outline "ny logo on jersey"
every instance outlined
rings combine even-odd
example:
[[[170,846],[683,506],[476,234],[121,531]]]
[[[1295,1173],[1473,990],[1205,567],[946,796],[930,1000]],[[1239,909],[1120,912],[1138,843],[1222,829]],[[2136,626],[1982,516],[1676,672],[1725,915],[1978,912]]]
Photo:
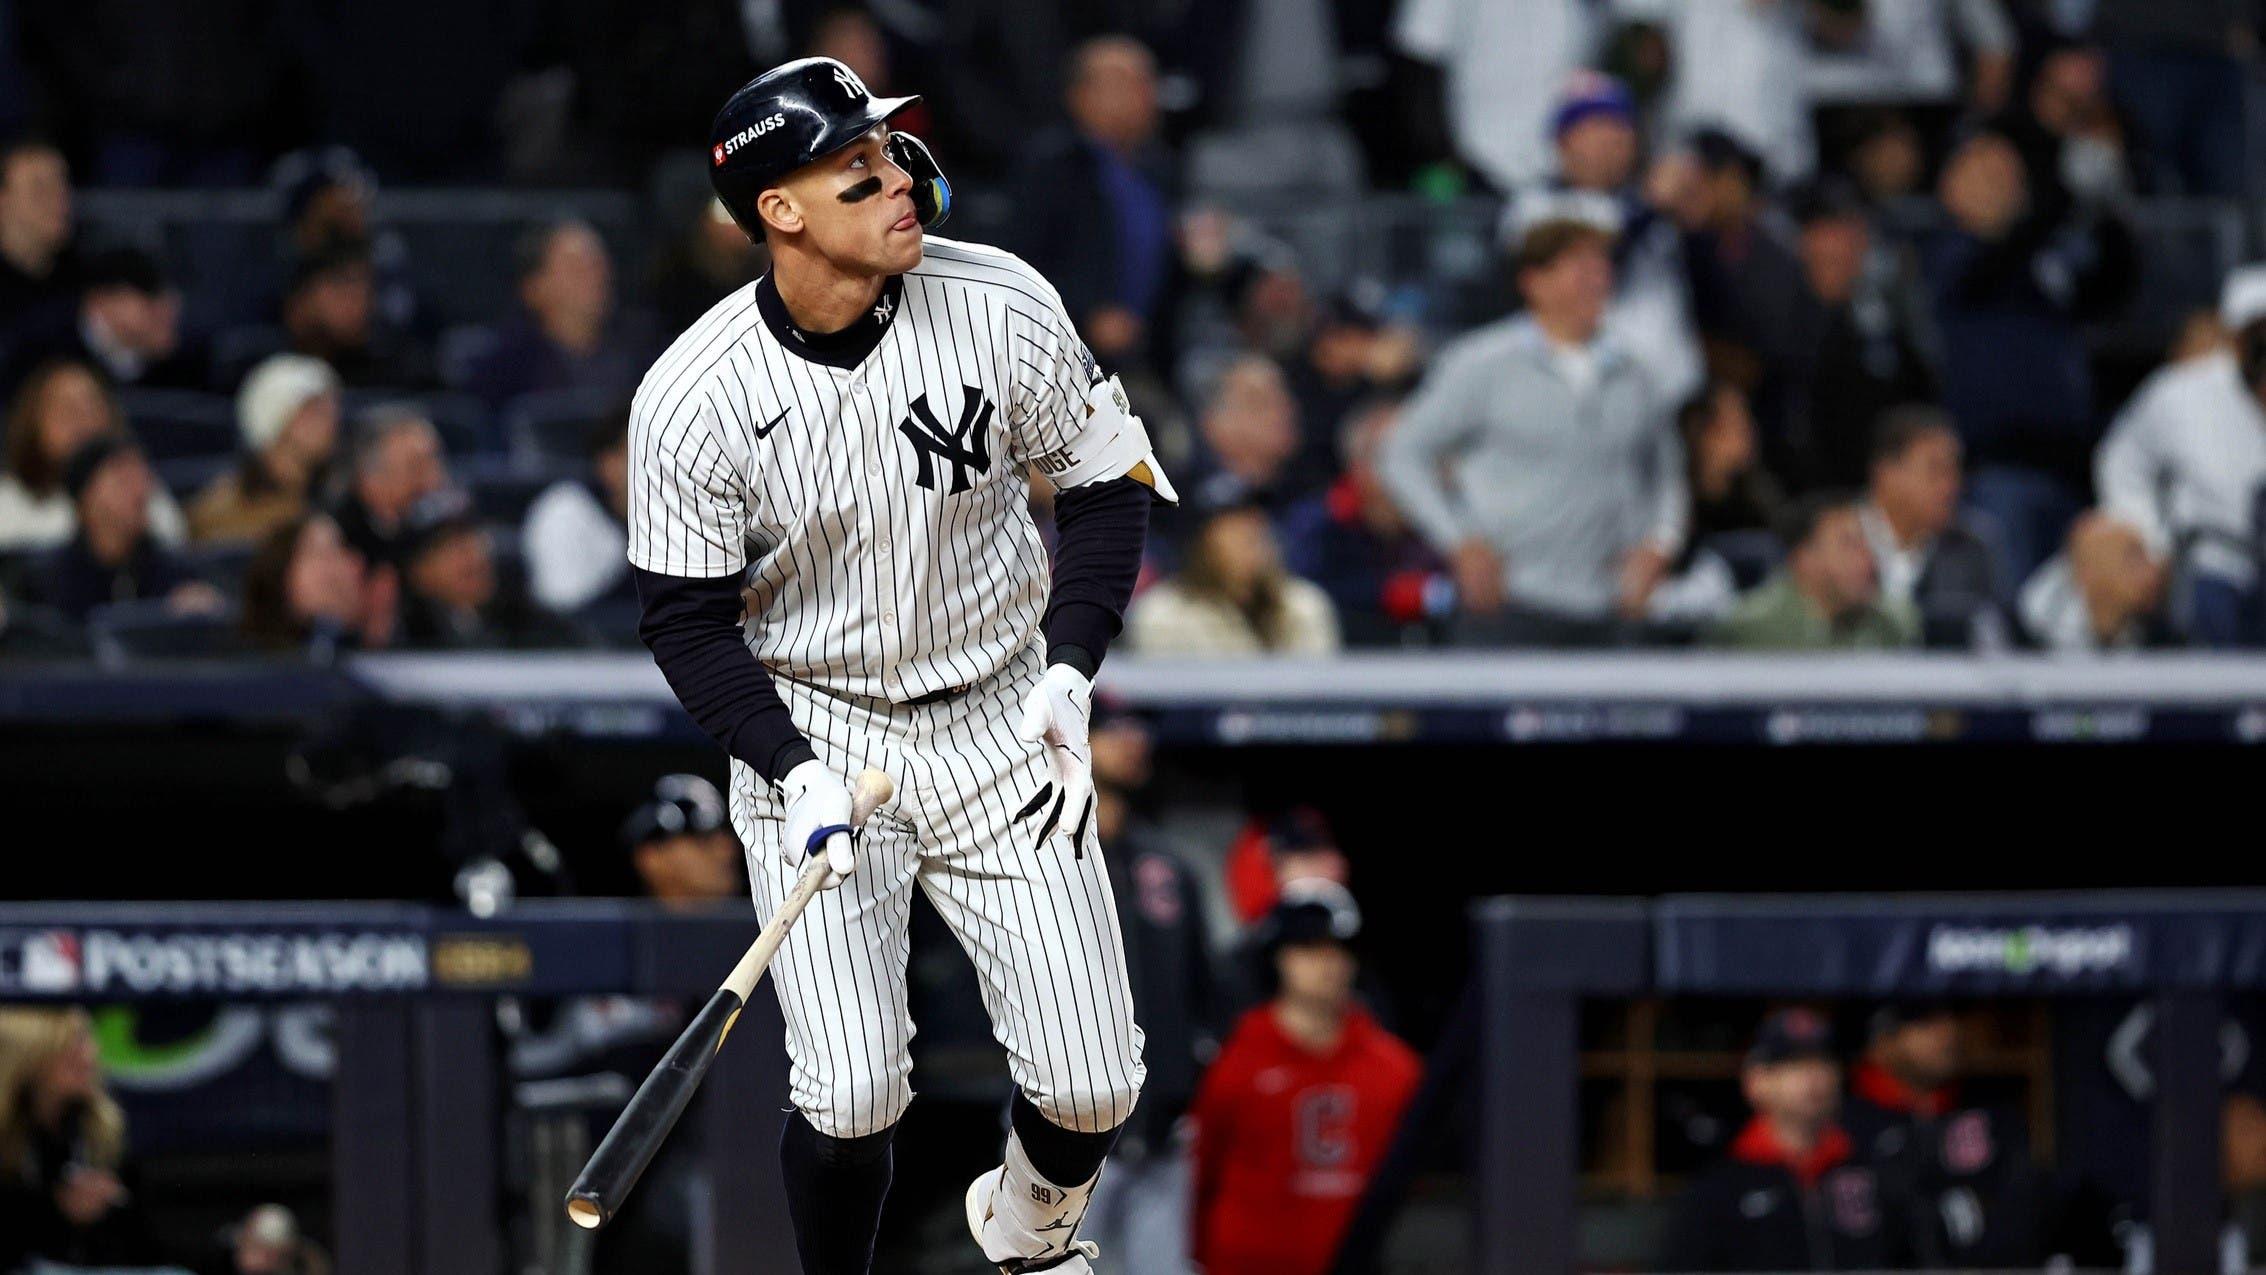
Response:
[[[986,439],[995,406],[976,387],[966,386],[957,426],[948,430],[931,411],[925,393],[910,403],[909,414],[897,427],[913,447],[917,462],[916,483],[925,489],[936,490],[935,462],[941,461],[952,466],[952,476],[948,494],[959,494],[967,490],[969,469],[980,475],[989,471],[990,457]]]

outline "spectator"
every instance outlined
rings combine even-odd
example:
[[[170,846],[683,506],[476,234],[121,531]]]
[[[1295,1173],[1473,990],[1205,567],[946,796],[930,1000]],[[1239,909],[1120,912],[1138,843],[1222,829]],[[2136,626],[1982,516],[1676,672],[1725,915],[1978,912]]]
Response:
[[[590,472],[584,477],[563,480],[545,489],[528,508],[520,540],[528,562],[530,594],[540,606],[561,614],[572,614],[602,600],[634,601],[635,593],[627,562],[627,416],[617,413],[600,422],[591,437]]]
[[[1033,141],[1017,179],[1019,252],[1060,291],[1065,307],[1095,355],[1112,367],[1150,363],[1150,338],[1174,263],[1172,158],[1158,145],[1158,74],[1149,49],[1131,37],[1111,34],[1086,41],[1071,56],[1065,100],[1068,127],[1042,133]]]
[[[1681,547],[1687,518],[1681,449],[1671,423],[1639,369],[1599,330],[1613,281],[1608,238],[1593,226],[1571,220],[1546,222],[1529,230],[1519,249],[1516,279],[1530,312],[1462,337],[1443,351],[1380,454],[1386,485],[1414,524],[1450,558],[1465,613],[1457,623],[1460,641],[1514,644],[1595,645],[1619,640],[1625,622],[1639,618]],[[1442,481],[1452,468],[1453,490]]]
[[[17,138],[0,145],[0,338],[46,309],[66,309],[79,284],[78,264],[72,251],[73,203],[68,167],[62,153],[50,143],[34,138]]]
[[[1667,173],[1683,175],[1658,194],[1686,226],[1684,253],[1690,277],[1694,321],[1707,343],[1709,367],[1748,388],[1763,426],[1767,457],[1781,450],[1772,441],[1788,432],[1785,420],[1800,350],[1809,342],[1802,263],[1766,200],[1761,159],[1730,135],[1710,128],[1694,135],[1688,146],[1689,161],[1669,164]]]
[[[1784,515],[1785,497],[1772,477],[1761,467],[1755,425],[1745,394],[1729,382],[1717,382],[1707,393],[1686,403],[1678,415],[1678,430],[1684,449],[1691,514],[1690,533],[1668,576],[1647,604],[1647,619],[1667,637],[1681,638],[1725,616],[1736,602],[1741,580],[1758,579],[1777,562],[1778,548],[1769,531]]]
[[[343,648],[374,650],[390,646],[398,619],[398,578],[390,567],[372,567],[351,548],[334,520],[322,513],[299,513],[264,536],[248,566],[243,585],[241,629],[253,647],[276,651],[300,650],[326,656]]]
[[[373,275],[373,312],[378,329],[403,333],[415,328],[419,315],[406,244],[399,232],[380,226],[374,206],[379,184],[375,175],[348,146],[329,145],[293,152],[277,162],[268,181],[277,198],[285,234],[286,262],[316,259],[338,244],[367,244]]]
[[[711,782],[693,774],[665,775],[655,783],[653,796],[626,819],[619,837],[628,851],[645,896],[674,909],[746,898],[747,889],[740,846],[728,824],[724,800]]]
[[[345,385],[360,388],[427,388],[437,384],[432,358],[404,334],[383,329],[378,320],[377,268],[367,239],[326,240],[296,260],[280,309],[281,326],[289,351],[328,363]]]
[[[469,502],[459,491],[439,490],[420,499],[404,517],[402,537],[403,634],[407,645],[426,649],[551,648],[583,645],[577,634],[555,617],[506,590],[501,583],[490,536],[473,518]]]
[[[1199,1268],[1242,1275],[1325,1275],[1353,1211],[1421,1077],[1419,1059],[1356,1003],[1353,992],[1358,966],[1351,946],[1360,933],[1360,914],[1344,888],[1321,880],[1291,885],[1270,917],[1265,944],[1272,999],[1243,1016],[1203,1081],[1194,1104],[1194,1245]]]
[[[125,1116],[104,1085],[92,1026],[84,1009],[0,1007],[0,1269],[17,1270],[34,1261],[84,1266],[152,1265],[162,1259],[155,1236],[127,1185]]]
[[[357,426],[346,493],[332,513],[351,547],[374,567],[400,565],[402,521],[412,504],[449,485],[449,471],[439,435],[429,421],[412,405],[396,404],[370,410]]]
[[[1455,605],[1455,588],[1440,559],[1411,527],[1387,489],[1378,467],[1378,453],[1401,417],[1399,404],[1381,398],[1349,414],[1341,432],[1344,472],[1325,492],[1294,505],[1282,518],[1281,535],[1287,565],[1294,574],[1316,582],[1328,594],[1349,646],[1390,646],[1443,628]]]
[[[1681,1271],[1795,1271],[1892,1269],[1904,1264],[1909,1255],[1908,1204],[1858,1155],[1853,1139],[1838,1124],[1840,1073],[1824,1018],[1811,1010],[1780,1010],[1765,1019],[1740,1071],[1741,1088],[1754,1115],[1730,1145],[1727,1157],[1703,1172],[1680,1201],[1667,1233],[1663,1267]]]
[[[1583,70],[1568,77],[1551,122],[1557,165],[1549,180],[1521,189],[1505,210],[1502,241],[1513,254],[1528,227],[1561,217],[1590,222],[1614,235],[1615,293],[1605,317],[1605,332],[1640,364],[1663,401],[1679,401],[1698,391],[1705,371],[1691,316],[1691,300],[1681,237],[1676,223],[1646,199],[1637,182],[1640,150],[1635,103],[1621,81]]]
[[[1397,7],[1394,42],[1408,56],[1440,67],[1445,77],[1446,108],[1457,154],[1495,189],[1507,192],[1547,177],[1550,168],[1549,129],[1557,88],[1571,71],[1590,62],[1602,48],[1607,16],[1602,7],[1580,0],[1412,0]]]
[[[1293,881],[1320,879],[1347,886],[1352,868],[1325,816],[1312,806],[1297,806],[1264,821],[1255,818],[1247,823],[1229,852],[1224,868],[1229,903],[1235,919],[1246,926],[1258,922],[1278,905],[1285,887]]]
[[[2033,190],[2055,201],[2048,213],[2058,218],[2066,213],[2065,202],[2093,208],[2129,200],[2135,184],[2123,129],[2110,96],[2108,55],[2101,47],[2078,41],[2049,42],[2031,73],[2022,114],[2011,121],[2011,135],[2024,154]]]
[[[1959,648],[2002,644],[2004,629],[1994,603],[1999,593],[1994,565],[1984,542],[1958,520],[1958,501],[1961,479],[1961,449],[1955,429],[1939,409],[1909,405],[1889,412],[1877,430],[1867,500],[1859,518],[1878,573],[1880,597],[1885,604],[1916,610],[1927,646]]]
[[[1288,379],[1302,425],[1297,485],[1313,490],[1324,488],[1341,472],[1343,437],[1350,413],[1363,402],[1379,394],[1403,395],[1421,370],[1421,349],[1416,331],[1403,324],[1389,322],[1379,307],[1378,288],[1357,285],[1337,295],[1318,309],[1305,348],[1289,366]]]
[[[2169,645],[2162,613],[2167,572],[2139,530],[2102,510],[2081,515],[2070,528],[2065,550],[2040,567],[2023,586],[2017,610],[2027,636],[2037,645],[2056,652],[2092,652]]]
[[[587,223],[569,220],[551,223],[523,234],[514,253],[522,311],[498,328],[495,346],[470,369],[467,388],[499,411],[514,399],[535,392],[579,390],[601,398],[628,400],[645,370],[650,350],[641,325],[616,313],[611,260],[603,240]]]
[[[656,177],[658,215],[670,232],[652,265],[645,292],[669,332],[684,332],[722,298],[755,280],[768,262],[767,250],[742,232],[713,192],[703,158],[696,155],[677,161],[664,161]]]
[[[81,446],[64,466],[63,485],[75,507],[77,533],[47,562],[44,600],[68,618],[82,623],[97,606],[124,602],[162,599],[175,614],[215,614],[225,609],[225,601],[213,587],[196,578],[151,534],[149,508],[156,481],[139,447],[125,434],[105,434]]]
[[[1935,397],[1934,380],[1921,355],[1920,316],[1923,307],[1897,253],[1877,248],[1867,211],[1852,188],[1828,178],[1797,193],[1793,211],[1799,227],[1798,250],[1806,287],[1797,304],[1795,334],[1766,462],[1772,473],[1798,490],[1854,487],[1868,480],[1871,432],[1883,413],[1896,405]]]
[[[2000,561],[2016,576],[2024,575],[2045,557],[2079,507],[2074,479],[2083,471],[2093,408],[2092,378],[2079,326],[2095,279],[2107,263],[2100,238],[2079,227],[2061,227],[2033,210],[2031,184],[2019,152],[2003,133],[1985,130],[1973,134],[1950,156],[1938,192],[1949,224],[1922,243],[1922,267],[1943,352],[1943,402],[1958,425],[1971,463],[1968,499],[1998,539]]]
[[[332,1265],[321,1247],[305,1237],[295,1214],[280,1204],[262,1204],[249,1211],[239,1223],[225,1231],[224,1250],[199,1268],[199,1275],[330,1275]]]
[[[1132,818],[1132,804],[1148,777],[1149,735],[1135,718],[1121,717],[1098,720],[1091,739],[1096,787],[1095,820],[1123,932],[1135,1014],[1145,1033],[1143,1056],[1147,1071],[1140,1104],[1110,1156],[1079,1233],[1115,1256],[1113,1264],[1130,1275],[1185,1275],[1189,1268],[1189,1179],[1184,1120],[1206,1065],[1217,1051],[1221,996],[1207,940],[1207,908],[1198,877],[1158,834]]]
[[[1720,129],[1755,154],[1777,184],[1790,184],[1808,178],[1816,162],[1808,81],[1814,27],[1825,8],[1798,0],[1621,0],[1623,9],[1636,14],[1656,14],[1670,41],[1673,71],[1668,104],[1670,126],[1681,133],[1701,128]]]
[[[1920,635],[1919,618],[1910,603],[1881,597],[1876,565],[1867,543],[1858,501],[1829,494],[1806,497],[1791,510],[1782,538],[1788,549],[1786,562],[1774,578],[1747,595],[1711,635],[1714,645],[1751,650],[1816,651],[1831,649],[1891,649],[1915,645]]]
[[[2179,567],[2190,636],[2203,646],[2224,647],[2266,643],[2266,591],[2259,588],[2261,554],[2266,554],[2266,527],[2261,524],[2266,483],[2266,286],[2266,266],[2245,266],[2231,273],[2222,292],[2221,321],[2235,336],[2232,348],[2158,370],[2143,384],[2113,424],[2095,457],[2095,482],[2104,510],[2142,533],[2154,558]]]
[[[1890,109],[1864,112],[1847,127],[1850,135],[1848,155],[1844,167],[1869,209],[1877,215],[1889,211],[1920,192],[1928,174],[1929,152],[1918,128],[1904,114]]]
[[[1200,495],[1212,488],[1235,491],[1273,510],[1285,507],[1302,494],[1295,462],[1303,446],[1297,403],[1277,363],[1262,354],[1245,354],[1229,364],[1214,387],[1198,424],[1202,450],[1197,479],[1189,488]]]
[[[1746,396],[1735,384],[1718,381],[1705,394],[1688,402],[1679,414],[1678,425],[1685,452],[1690,493],[1690,539],[1694,542],[1731,532],[1765,531],[1774,527],[1784,512],[1786,498],[1773,476],[1761,466],[1756,427]]]
[[[93,254],[85,264],[76,306],[49,311],[43,321],[29,324],[19,332],[9,384],[17,385],[27,369],[48,360],[68,360],[94,367],[113,385],[170,388],[204,388],[208,380],[203,352],[184,347],[180,329],[181,297],[155,258],[136,248],[119,248]]]
[[[1962,1021],[1951,1006],[1938,1002],[1886,1003],[1872,1017],[1868,1049],[1852,1070],[1843,1121],[1859,1157],[1872,1165],[1918,1206],[1912,1216],[1913,1246],[1921,1265],[1931,1268],[1994,1269],[2037,1268],[2047,1257],[2050,1204],[2044,1183],[2032,1164],[2026,1126],[2018,1113],[1970,1102],[1957,1084],[1964,1065]]]
[[[1129,643],[1144,654],[1193,656],[1328,655],[1339,649],[1339,629],[1327,593],[1284,569],[1277,540],[1263,506],[1250,494],[1214,495],[1178,574],[1144,591],[1130,606],[1126,626]]]
[[[52,362],[35,368],[15,393],[6,428],[6,473],[0,473],[0,555],[53,548],[70,539],[74,529],[73,505],[62,479],[69,457],[90,440],[123,429],[123,417],[113,396],[86,363]],[[148,519],[153,533],[163,544],[178,545],[187,533],[182,510],[161,486],[152,486]]]
[[[250,543],[305,512],[337,449],[340,412],[339,379],[326,363],[300,355],[278,354],[254,367],[237,395],[236,414],[245,449],[235,469],[215,479],[191,504],[188,513],[190,536],[198,542]]]

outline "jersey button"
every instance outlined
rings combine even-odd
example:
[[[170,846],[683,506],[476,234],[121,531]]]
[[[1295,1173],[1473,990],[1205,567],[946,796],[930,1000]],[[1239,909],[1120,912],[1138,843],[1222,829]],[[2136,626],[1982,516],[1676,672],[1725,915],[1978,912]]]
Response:
[[[887,553],[891,551],[891,542],[885,538],[878,542],[878,550],[883,553]]]
[[[881,618],[885,624],[893,624],[895,619],[893,611],[886,610],[881,613]]]

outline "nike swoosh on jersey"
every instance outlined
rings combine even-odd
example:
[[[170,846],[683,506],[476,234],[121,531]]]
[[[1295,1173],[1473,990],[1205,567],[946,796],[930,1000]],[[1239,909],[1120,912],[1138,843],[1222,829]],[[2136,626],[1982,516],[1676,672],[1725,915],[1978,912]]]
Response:
[[[755,429],[754,434],[757,439],[764,438],[786,419],[790,411],[784,410],[767,423]]]

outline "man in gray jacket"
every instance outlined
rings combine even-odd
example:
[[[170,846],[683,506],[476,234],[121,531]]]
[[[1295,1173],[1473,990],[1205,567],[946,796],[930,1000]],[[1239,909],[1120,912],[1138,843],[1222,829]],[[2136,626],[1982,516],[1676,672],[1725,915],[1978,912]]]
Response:
[[[1669,412],[1633,359],[1599,333],[1613,284],[1609,237],[1585,221],[1551,220],[1529,227],[1516,254],[1517,283],[1528,310],[1464,336],[1442,351],[1381,456],[1384,479],[1413,522],[1451,561],[1462,607],[1457,639],[1474,643],[1561,646],[1604,645],[1626,640],[1681,547],[1688,513],[1682,450]]]

